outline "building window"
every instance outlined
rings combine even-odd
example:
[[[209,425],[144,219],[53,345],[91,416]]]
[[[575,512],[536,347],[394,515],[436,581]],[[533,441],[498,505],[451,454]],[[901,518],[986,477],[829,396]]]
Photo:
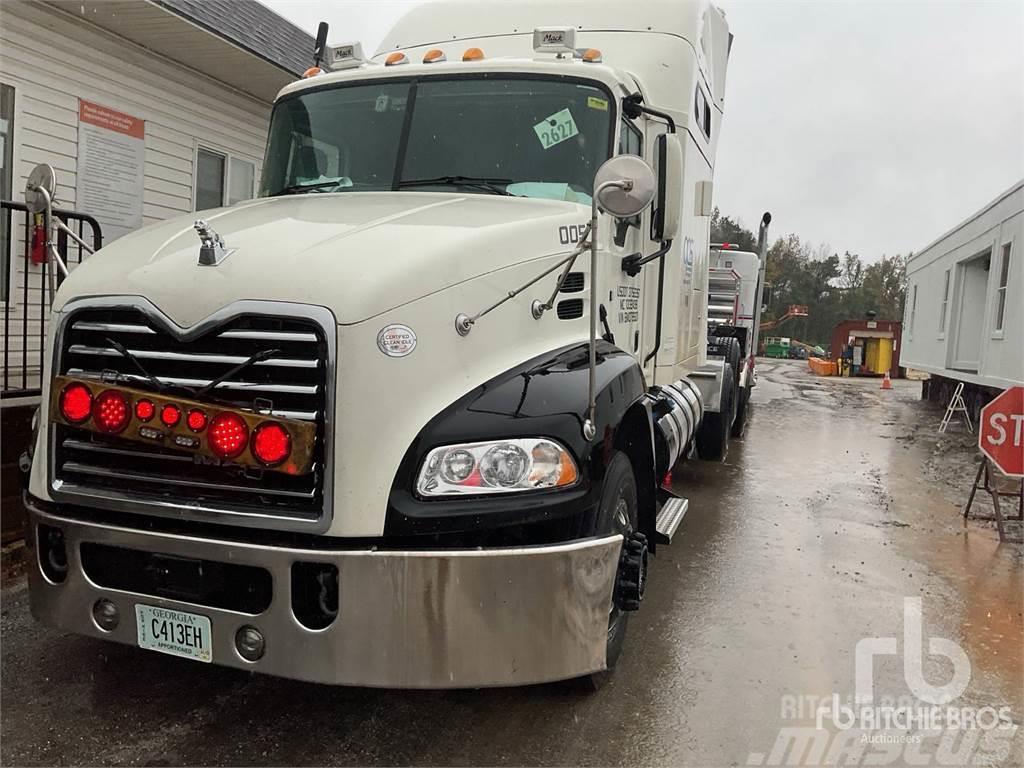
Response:
[[[195,210],[203,210],[229,205],[252,198],[254,193],[255,168],[254,163],[225,153],[199,146],[196,156],[195,189]]]
[[[1002,331],[1004,326],[1004,319],[1006,298],[1008,283],[1011,249],[1012,243],[1005,243],[1002,248],[1002,253],[999,284],[997,289],[996,306],[996,316],[995,331]]]
[[[951,271],[946,269],[944,279],[944,288],[940,311],[940,316],[939,331],[942,335],[945,331],[948,305]]]
[[[12,200],[13,190],[14,103],[15,89],[7,84],[0,84],[0,200]],[[11,271],[11,237],[6,216],[0,218],[0,301],[8,301],[10,293]]]
[[[910,337],[913,338],[916,313],[916,309],[918,290],[916,283],[913,287],[911,305],[909,319],[909,327]]]

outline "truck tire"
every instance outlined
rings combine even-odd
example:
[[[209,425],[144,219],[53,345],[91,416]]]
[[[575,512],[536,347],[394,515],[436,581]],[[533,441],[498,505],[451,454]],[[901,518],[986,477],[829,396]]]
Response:
[[[638,499],[636,482],[630,459],[622,451],[615,451],[608,465],[593,531],[597,535],[622,533],[624,547],[632,534],[638,529]],[[609,680],[623,648],[630,613],[620,609],[613,594],[612,606],[609,616],[606,657],[608,669],[578,678],[575,682],[588,692],[596,691]]]
[[[735,418],[732,425],[731,432],[731,437],[738,438],[742,437],[745,429],[745,423],[747,416],[748,403],[750,396],[750,388],[740,388],[738,392]]]
[[[718,412],[705,412],[704,417],[696,436],[696,441],[698,453],[701,459],[708,461],[719,461],[725,458],[728,450],[728,442],[732,426],[734,410],[734,378],[731,370],[724,371],[720,408]]]
[[[731,337],[723,340],[726,344],[726,350],[725,361],[732,368],[734,389],[738,389],[739,385],[740,367],[740,363],[742,355],[741,347],[738,339]]]

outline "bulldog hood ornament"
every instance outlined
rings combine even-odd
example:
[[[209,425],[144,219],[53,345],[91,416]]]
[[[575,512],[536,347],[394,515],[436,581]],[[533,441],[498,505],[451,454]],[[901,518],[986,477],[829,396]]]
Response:
[[[228,249],[221,236],[204,220],[195,220],[194,227],[201,241],[198,263],[199,266],[217,266],[237,249]]]

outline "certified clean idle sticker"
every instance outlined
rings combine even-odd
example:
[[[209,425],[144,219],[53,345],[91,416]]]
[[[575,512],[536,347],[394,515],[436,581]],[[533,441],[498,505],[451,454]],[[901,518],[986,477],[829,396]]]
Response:
[[[385,327],[378,333],[377,342],[379,349],[385,354],[391,357],[403,357],[408,355],[416,348],[417,338],[413,330],[406,325],[398,324],[392,324]]]

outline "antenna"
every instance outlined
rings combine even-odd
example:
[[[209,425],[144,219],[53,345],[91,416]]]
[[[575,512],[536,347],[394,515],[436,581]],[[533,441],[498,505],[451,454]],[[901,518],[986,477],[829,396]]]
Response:
[[[319,23],[314,50],[314,67],[318,67],[323,59],[326,47],[329,27],[327,22],[323,21]]]

